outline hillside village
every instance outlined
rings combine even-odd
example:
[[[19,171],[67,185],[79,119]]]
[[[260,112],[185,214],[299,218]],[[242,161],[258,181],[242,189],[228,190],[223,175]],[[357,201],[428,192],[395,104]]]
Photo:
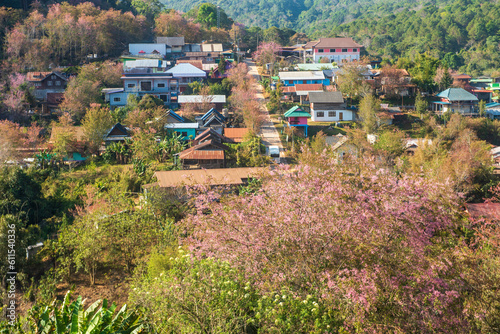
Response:
[[[409,57],[384,58],[370,53],[364,41],[350,37],[310,36],[286,28],[250,29],[230,19],[220,7],[205,3],[186,13],[164,9],[159,1],[137,0],[131,11],[85,3],[31,4],[30,9],[0,8],[4,22],[0,122],[0,215],[4,279],[1,330],[14,333],[51,332],[72,328],[72,321],[85,330],[95,325],[129,333],[178,333],[421,332],[494,332],[499,329],[498,250],[500,147],[500,68],[489,68],[478,76],[426,52]],[[112,325],[105,314],[117,316]]]

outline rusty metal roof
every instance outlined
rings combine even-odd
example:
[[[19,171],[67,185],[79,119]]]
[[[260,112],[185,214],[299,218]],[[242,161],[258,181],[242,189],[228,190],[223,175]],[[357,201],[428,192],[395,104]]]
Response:
[[[466,206],[467,210],[471,217],[475,219],[484,218],[494,220],[500,220],[500,203],[467,203]]]
[[[232,139],[236,142],[242,142],[245,135],[248,133],[249,129],[247,128],[225,128],[224,131],[224,136],[226,136],[228,138]]]
[[[246,167],[242,168],[231,168],[209,169],[182,170],[176,171],[159,171],[155,173],[157,180],[157,185],[162,188],[178,187],[187,185],[191,186],[204,184],[211,185],[237,185],[245,183],[245,179],[258,176],[265,173],[266,168],[262,167]]]

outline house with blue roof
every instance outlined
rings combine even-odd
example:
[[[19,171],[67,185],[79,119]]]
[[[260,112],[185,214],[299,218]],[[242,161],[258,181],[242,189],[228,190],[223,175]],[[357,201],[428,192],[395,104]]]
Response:
[[[196,117],[195,119],[198,123],[201,131],[208,129],[206,128],[211,128],[217,132],[218,134],[222,135],[226,122],[226,118],[213,107],[202,116]]]
[[[468,116],[479,116],[478,102],[478,98],[476,96],[461,88],[449,88],[436,95],[441,100],[432,102],[433,111],[441,113],[449,112],[453,112]]]

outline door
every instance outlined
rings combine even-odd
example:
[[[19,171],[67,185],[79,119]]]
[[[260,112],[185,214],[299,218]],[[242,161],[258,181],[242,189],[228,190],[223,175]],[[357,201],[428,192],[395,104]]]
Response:
[[[343,112],[339,112],[339,120],[342,121],[343,119]]]

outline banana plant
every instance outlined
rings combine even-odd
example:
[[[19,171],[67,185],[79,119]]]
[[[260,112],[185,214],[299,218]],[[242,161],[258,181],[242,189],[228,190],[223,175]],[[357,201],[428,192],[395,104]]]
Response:
[[[70,302],[71,293],[68,292],[60,306],[55,302],[43,309],[36,307],[29,311],[29,331],[19,333],[28,333],[45,334],[49,333],[62,334],[119,334],[134,334],[145,333],[144,321],[139,314],[134,311],[128,311],[126,303],[115,315],[117,306],[113,303],[109,307],[106,299],[97,301],[92,304],[86,309],[84,309],[85,300],[80,296],[74,301]]]

